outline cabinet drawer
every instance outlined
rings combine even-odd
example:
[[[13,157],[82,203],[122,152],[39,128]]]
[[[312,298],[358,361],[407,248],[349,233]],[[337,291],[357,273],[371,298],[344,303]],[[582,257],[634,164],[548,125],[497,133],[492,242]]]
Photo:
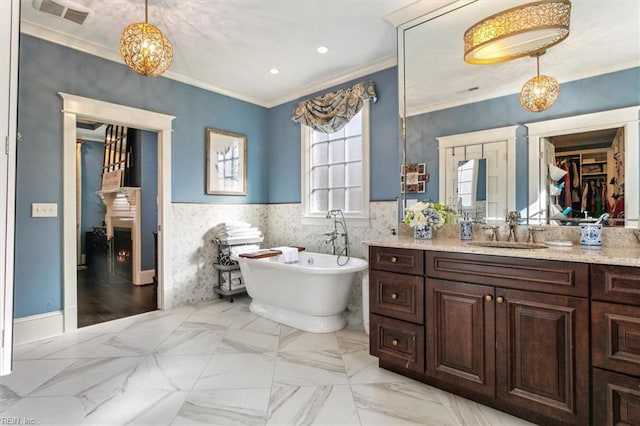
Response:
[[[371,269],[375,269],[417,275],[424,275],[424,252],[421,250],[416,250],[370,246],[369,259]]]
[[[370,290],[370,312],[420,324],[424,324],[424,277],[400,274],[382,271],[372,270],[370,276],[369,282]]]
[[[593,369],[593,425],[601,426],[628,425],[640,425],[640,379],[602,370],[596,369]]]
[[[420,373],[424,372],[425,349],[424,342],[424,327],[411,323],[392,319],[380,316],[375,314],[371,314],[370,329],[370,351],[371,355],[378,357],[381,365],[385,364]]]
[[[580,263],[485,255],[439,252],[426,252],[426,267],[428,276],[442,279],[510,288],[584,297],[588,297],[589,291],[589,265]]]
[[[600,265],[592,264],[590,270],[591,275],[592,297],[595,300],[599,300],[623,303],[628,304],[640,304],[640,268],[620,266]]]
[[[592,302],[592,339],[593,349],[592,362],[594,366],[605,368],[629,374],[640,376],[640,307],[598,302]]]

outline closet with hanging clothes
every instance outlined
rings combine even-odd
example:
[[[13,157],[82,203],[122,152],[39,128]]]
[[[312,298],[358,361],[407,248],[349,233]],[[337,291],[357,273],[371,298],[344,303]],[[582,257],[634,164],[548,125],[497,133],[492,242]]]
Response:
[[[608,182],[614,177],[613,170],[613,152],[611,148],[593,149],[556,153],[556,165],[567,172],[564,178],[564,187],[557,200],[557,204],[563,208],[572,207],[573,217],[582,217],[586,215],[590,217],[596,217],[606,212],[610,212],[612,205],[609,195],[610,190]]]

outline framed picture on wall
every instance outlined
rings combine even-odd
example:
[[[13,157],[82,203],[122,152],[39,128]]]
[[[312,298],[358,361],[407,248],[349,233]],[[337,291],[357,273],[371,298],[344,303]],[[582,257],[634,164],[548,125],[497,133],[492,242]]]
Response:
[[[407,192],[408,193],[422,193],[426,192],[426,184],[429,180],[429,176],[426,172],[426,163],[411,163],[401,166],[401,193]],[[406,177],[406,183],[405,180],[405,175]]]
[[[206,193],[217,195],[247,195],[247,137],[244,135],[211,128],[206,128]]]

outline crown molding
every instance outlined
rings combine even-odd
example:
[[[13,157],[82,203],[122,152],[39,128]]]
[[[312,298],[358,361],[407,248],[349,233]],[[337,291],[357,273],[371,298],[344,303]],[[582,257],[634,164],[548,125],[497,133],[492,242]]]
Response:
[[[356,68],[330,78],[326,78],[306,86],[289,94],[276,99],[268,105],[269,108],[277,106],[323,90],[332,87],[339,85],[348,81],[356,79],[397,65],[397,56],[391,56],[375,62],[363,67]]]
[[[419,0],[402,8],[392,12],[385,16],[384,19],[390,23],[395,27],[398,27],[403,24],[444,7],[457,2],[459,0]]]
[[[355,68],[343,73],[337,74],[313,83],[286,95],[273,99],[263,99],[250,96],[209,84],[174,71],[169,70],[161,76],[209,91],[266,108],[271,108],[301,97],[345,82],[372,73],[397,65],[397,59],[395,55],[361,67]],[[19,32],[91,55],[124,65],[119,51],[80,39],[22,19]]]
[[[21,23],[20,32],[57,44],[114,62],[124,65],[121,57],[119,51],[109,48],[61,33],[28,21],[22,19]],[[167,78],[220,94],[261,106],[267,107],[267,103],[262,99],[255,98],[214,86],[173,71],[168,70],[161,77]]]

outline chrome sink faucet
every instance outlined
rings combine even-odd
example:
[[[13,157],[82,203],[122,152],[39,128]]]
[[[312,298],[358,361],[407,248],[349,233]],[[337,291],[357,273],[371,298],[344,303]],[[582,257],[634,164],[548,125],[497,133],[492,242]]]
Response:
[[[509,229],[509,236],[507,241],[513,242],[517,242],[517,228],[519,221],[521,217],[519,211],[512,211],[508,213],[505,221],[508,225]]]

